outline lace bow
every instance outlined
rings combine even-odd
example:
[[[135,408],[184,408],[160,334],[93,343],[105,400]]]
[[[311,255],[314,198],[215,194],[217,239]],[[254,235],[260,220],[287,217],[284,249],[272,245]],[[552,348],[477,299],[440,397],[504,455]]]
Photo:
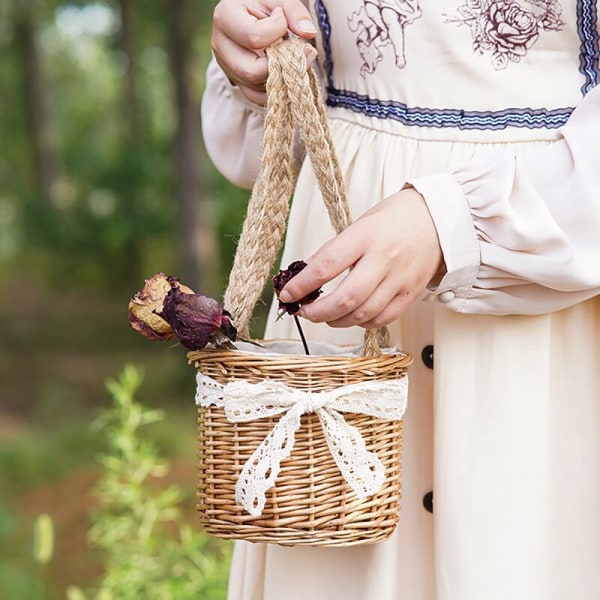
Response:
[[[314,412],[318,415],[329,449],[343,477],[360,499],[364,500],[379,490],[385,479],[385,469],[376,454],[367,450],[365,443],[357,428],[348,424],[341,413],[358,413],[389,420],[401,420],[406,409],[408,386],[408,377],[384,381],[368,381],[340,387],[334,390],[318,392],[308,392],[290,387],[279,381],[265,380],[255,384],[240,379],[223,385],[198,372],[196,403],[204,407],[215,405],[223,408],[229,422],[246,422],[282,414],[280,419],[245,464],[236,485],[235,499],[252,516],[261,516],[266,500],[266,493],[275,483],[282,461],[290,456],[295,442],[295,434],[299,428],[302,414]]]

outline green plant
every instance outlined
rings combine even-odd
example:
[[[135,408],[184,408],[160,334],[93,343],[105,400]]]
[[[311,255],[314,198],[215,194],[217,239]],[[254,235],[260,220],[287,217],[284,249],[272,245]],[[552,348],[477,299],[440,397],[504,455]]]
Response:
[[[113,399],[113,406],[103,412],[94,425],[106,435],[108,449],[100,458],[102,473],[95,492],[99,507],[94,513],[90,536],[91,543],[103,551],[105,572],[97,589],[85,593],[77,587],[68,588],[67,597],[72,600],[94,597],[98,600],[124,599],[167,600],[217,600],[225,597],[230,546],[217,542],[183,522],[179,505],[185,497],[182,490],[176,485],[161,487],[156,483],[168,473],[169,464],[160,458],[154,445],[143,439],[139,431],[142,426],[163,420],[163,411],[151,410],[136,402],[134,397],[142,382],[141,372],[133,366],[126,366],[118,379],[108,381],[107,386]]]

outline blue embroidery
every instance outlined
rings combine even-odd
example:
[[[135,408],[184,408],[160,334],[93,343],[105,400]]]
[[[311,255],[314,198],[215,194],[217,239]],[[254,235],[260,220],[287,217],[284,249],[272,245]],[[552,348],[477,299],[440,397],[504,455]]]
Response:
[[[384,101],[375,99],[349,91],[329,89],[328,93],[327,104],[333,107],[343,107],[373,117],[395,120],[410,126],[423,126],[439,128],[448,127],[456,127],[460,129],[478,129],[497,130],[504,129],[509,126],[533,128],[558,128],[564,124],[573,110],[572,108],[561,108],[553,110],[541,109],[507,109],[500,111],[471,111],[456,109],[430,109],[418,107],[409,107],[403,103],[395,101]]]
[[[558,128],[565,124],[574,107],[566,107],[554,109],[510,108],[500,111],[473,111],[453,109],[435,109],[419,107],[410,107],[401,102],[390,100],[380,100],[348,90],[337,89],[334,84],[332,54],[330,41],[331,28],[327,11],[322,0],[315,0],[315,9],[320,25],[325,53],[324,64],[327,82],[327,98],[326,102],[329,106],[346,108],[372,117],[395,120],[407,126],[450,127],[467,130],[479,129],[488,130],[500,130],[508,127],[539,128]],[[582,41],[580,55],[581,70],[586,80],[582,88],[582,94],[586,93],[596,85],[600,79],[598,67],[598,34],[596,28],[596,0],[579,0],[578,5],[578,22],[579,34]]]
[[[581,40],[580,53],[580,70],[586,79],[581,89],[583,96],[597,85],[599,80],[599,50],[597,26],[597,9],[595,0],[581,0],[577,5],[577,14],[578,32]]]

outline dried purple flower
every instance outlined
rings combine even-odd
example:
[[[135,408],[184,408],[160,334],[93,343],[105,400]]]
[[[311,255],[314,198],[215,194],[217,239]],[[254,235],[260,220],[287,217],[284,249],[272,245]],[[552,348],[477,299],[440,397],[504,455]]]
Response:
[[[237,331],[231,320],[231,315],[217,301],[212,298],[196,294],[185,294],[175,285],[165,297],[162,311],[158,313],[171,327],[181,344],[189,350],[199,350],[204,348],[209,344],[219,347],[223,346],[232,347],[231,342],[236,341]]]
[[[281,270],[275,275],[272,278],[273,287],[278,298],[279,299],[279,294],[288,282],[308,265],[304,261],[300,260],[291,263],[287,269]],[[310,303],[316,300],[323,291],[319,288],[311,292],[298,301],[287,303],[279,301],[279,309],[295,316],[299,311],[302,305]]]
[[[168,277],[161,272],[145,280],[144,288],[136,293],[129,303],[129,322],[131,327],[147,338],[153,341],[162,341],[174,338],[175,334],[170,325],[157,313],[162,309],[165,297],[173,287],[179,288],[183,293],[192,294],[192,290],[186,286],[179,283],[179,280],[173,277]]]

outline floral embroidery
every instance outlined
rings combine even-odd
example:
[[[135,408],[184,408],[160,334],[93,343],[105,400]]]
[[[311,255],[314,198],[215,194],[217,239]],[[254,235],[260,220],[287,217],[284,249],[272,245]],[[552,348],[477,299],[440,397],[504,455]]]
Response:
[[[362,7],[347,19],[350,30],[357,34],[355,43],[362,62],[360,73],[363,78],[368,74],[374,73],[378,65],[384,58],[383,48],[390,46],[394,56],[395,64],[400,70],[406,66],[404,28],[422,15],[418,0],[362,0]]]
[[[474,52],[480,55],[491,52],[491,62],[496,70],[505,69],[510,62],[518,62],[537,41],[541,31],[560,31],[564,24],[561,19],[562,9],[559,0],[526,0],[527,7],[517,0],[500,1],[488,0],[467,0],[457,8],[458,16],[446,16],[446,22],[454,22],[460,25],[467,25],[471,30]]]
[[[527,129],[558,129],[566,123],[573,110],[573,106],[559,106],[554,108],[525,106],[504,108],[500,110],[484,111],[455,108],[408,105],[398,100],[382,99],[344,87],[337,82],[334,74],[337,68],[332,47],[332,25],[327,8],[327,0],[314,0],[315,12],[317,16],[325,53],[324,65],[327,88],[326,104],[331,107],[345,109],[373,118],[394,120],[408,127],[456,128],[462,130],[504,130],[511,127]],[[580,39],[580,70],[585,80],[581,88],[583,96],[600,83],[600,67],[598,63],[600,37],[597,26],[597,0],[578,0],[576,4],[577,10],[577,33]],[[547,11],[546,22],[541,29],[559,31],[562,27],[560,2],[540,2]],[[461,4],[473,6],[481,12],[481,2],[469,2],[461,0]],[[464,23],[465,19],[453,18],[446,21]]]

